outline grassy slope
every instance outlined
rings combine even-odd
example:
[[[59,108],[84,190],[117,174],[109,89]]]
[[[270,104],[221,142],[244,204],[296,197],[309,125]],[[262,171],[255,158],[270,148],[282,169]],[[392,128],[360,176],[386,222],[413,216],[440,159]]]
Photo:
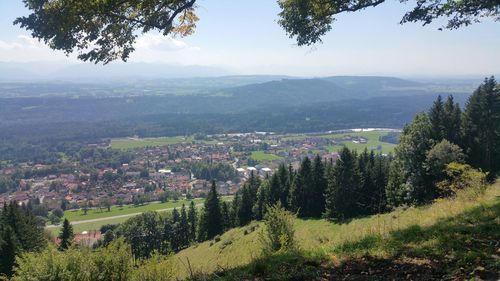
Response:
[[[321,220],[297,220],[296,233],[301,249],[301,254],[270,257],[263,261],[259,257],[260,251],[259,234],[262,230],[261,224],[253,223],[260,226],[254,231],[245,235],[244,230],[253,228],[249,226],[231,230],[223,235],[218,243],[205,242],[182,251],[176,255],[180,276],[186,276],[188,272],[186,264],[188,259],[194,272],[210,274],[216,272],[229,280],[242,279],[246,276],[261,275],[273,280],[283,276],[305,279],[321,276],[334,276],[339,273],[354,275],[364,270],[367,272],[379,268],[382,274],[394,274],[387,276],[381,276],[381,280],[389,278],[395,279],[407,277],[396,274],[418,274],[410,271],[398,270],[389,270],[400,267],[430,274],[444,274],[463,266],[464,272],[487,268],[485,273],[493,267],[500,268],[498,259],[500,235],[500,199],[500,182],[489,188],[479,199],[471,200],[461,197],[454,200],[440,200],[429,206],[395,211],[391,213],[354,220],[348,223],[340,225]],[[311,274],[305,276],[299,274]]]

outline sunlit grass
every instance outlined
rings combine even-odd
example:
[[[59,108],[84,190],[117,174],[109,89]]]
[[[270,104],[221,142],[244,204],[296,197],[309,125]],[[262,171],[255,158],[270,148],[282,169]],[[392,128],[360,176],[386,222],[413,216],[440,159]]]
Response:
[[[356,219],[344,224],[336,224],[322,219],[296,220],[296,237],[301,251],[307,255],[326,256],[334,255],[343,258],[367,254],[383,257],[389,256],[404,249],[414,249],[415,253],[424,253],[440,242],[439,237],[430,236],[426,239],[417,243],[410,237],[416,235],[424,235],[424,230],[431,229],[436,225],[451,226],[449,219],[484,206],[486,211],[486,216],[499,215],[491,212],[498,211],[499,198],[500,192],[500,182],[489,187],[484,194],[474,200],[469,199],[465,196],[458,196],[454,199],[445,199],[437,200],[434,204],[416,208],[401,209],[385,214]],[[259,240],[259,234],[263,228],[263,224],[255,222],[252,225],[231,230],[222,236],[220,242],[208,241],[182,251],[175,255],[179,262],[179,276],[186,276],[190,271],[208,273],[243,266],[252,262],[260,255],[261,248]],[[399,233],[409,236],[405,238],[408,243],[404,244],[394,242],[394,235]],[[186,265],[188,261],[192,266],[189,271]],[[439,228],[445,233],[446,228]],[[258,226],[254,231],[249,231]]]

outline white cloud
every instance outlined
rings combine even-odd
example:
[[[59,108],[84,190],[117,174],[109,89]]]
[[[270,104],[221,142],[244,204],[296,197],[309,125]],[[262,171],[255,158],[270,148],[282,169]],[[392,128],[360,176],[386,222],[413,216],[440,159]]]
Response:
[[[138,38],[135,46],[137,50],[144,49],[165,52],[178,51],[182,50],[197,51],[201,49],[198,47],[193,47],[189,45],[183,41],[173,38],[170,36],[165,36],[161,34],[146,34]]]
[[[21,34],[11,39],[0,40],[0,61],[22,62],[37,61],[58,61],[62,60],[67,61],[67,60],[76,61],[74,57],[70,58],[66,57],[62,51],[55,51],[51,49],[42,42],[35,39],[28,35]]]

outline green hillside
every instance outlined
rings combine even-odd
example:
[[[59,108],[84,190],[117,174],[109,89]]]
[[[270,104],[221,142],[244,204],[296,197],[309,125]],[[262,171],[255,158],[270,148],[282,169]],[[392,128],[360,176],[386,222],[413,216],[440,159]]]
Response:
[[[261,259],[259,236],[264,224],[255,222],[248,226],[231,230],[220,237],[220,242],[208,241],[179,252],[175,257],[178,262],[179,277],[190,276],[189,272],[200,274],[216,279],[241,280],[253,276],[262,276],[265,280],[287,279],[298,280],[346,274],[359,274],[363,271],[380,275],[380,280],[388,278],[406,278],[405,273],[418,279],[419,273],[424,280],[429,274],[461,276],[490,276],[500,269],[500,264],[498,255],[500,236],[500,182],[487,189],[485,193],[478,198],[471,200],[463,192],[455,199],[438,200],[433,205],[397,210],[390,213],[352,220],[351,222],[339,225],[325,220],[296,220],[296,235],[301,251],[295,254],[283,254]]]

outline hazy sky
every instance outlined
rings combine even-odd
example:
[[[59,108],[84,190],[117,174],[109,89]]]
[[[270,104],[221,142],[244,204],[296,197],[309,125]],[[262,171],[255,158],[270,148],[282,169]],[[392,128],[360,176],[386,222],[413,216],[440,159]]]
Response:
[[[310,76],[348,74],[417,76],[479,75],[483,76],[500,73],[500,23],[488,21],[455,31],[437,31],[437,25],[423,27],[416,24],[398,25],[404,11],[411,7],[394,1],[361,12],[342,15],[334,24],[333,30],[324,38],[324,43],[311,47],[297,47],[293,39],[289,39],[276,22],[279,9],[275,0],[199,0],[198,12],[200,19],[196,33],[190,37],[173,39],[154,34],[148,34],[138,39],[136,52],[131,55],[130,62],[173,63],[187,65],[206,65],[223,67],[242,74],[281,74]],[[28,32],[12,25],[14,17],[28,13],[20,0],[0,0],[0,61],[27,62],[32,61],[77,62],[74,58],[67,58],[61,52],[53,51],[30,37]]]

